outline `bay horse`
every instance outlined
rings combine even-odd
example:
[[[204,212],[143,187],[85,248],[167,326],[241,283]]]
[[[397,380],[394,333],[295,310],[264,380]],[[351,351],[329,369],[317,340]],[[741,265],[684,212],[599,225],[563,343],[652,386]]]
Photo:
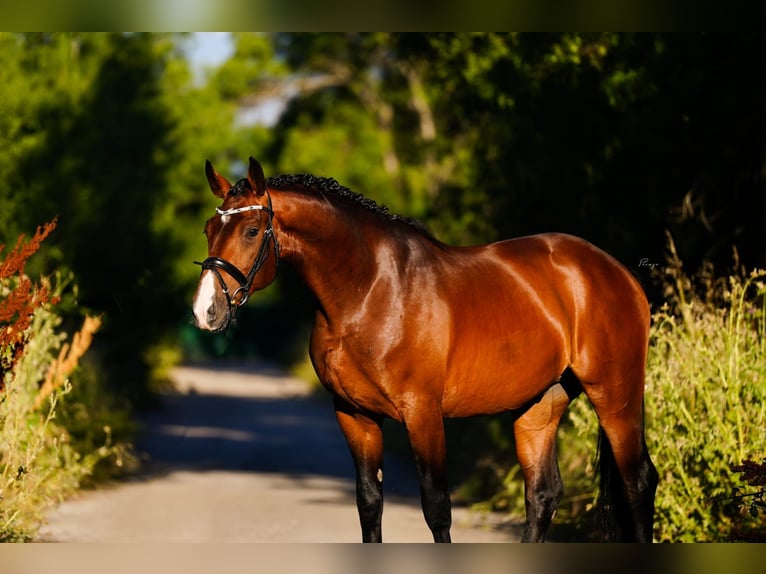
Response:
[[[363,542],[381,542],[383,447],[382,422],[387,417],[405,425],[416,463],[424,516],[436,542],[450,542],[451,504],[445,467],[446,450],[444,417],[467,417],[513,411],[516,450],[525,485],[526,524],[521,541],[543,541],[563,492],[556,452],[556,434],[560,419],[571,400],[583,391],[598,414],[602,504],[611,520],[611,539],[651,542],[657,474],[644,439],[643,394],[650,314],[647,298],[635,278],[613,258],[582,239],[562,234],[542,234],[473,247],[450,247],[436,240],[425,229],[329,179],[300,174],[266,178],[259,163],[251,157],[247,176],[233,185],[206,162],[208,186],[223,203],[205,225],[209,257],[205,260],[192,306],[199,329],[223,331],[252,293],[274,281],[280,262],[293,266],[316,298],[315,322],[310,340],[310,357],[321,384],[332,393],[337,420],[349,446],[356,470],[356,495]]]

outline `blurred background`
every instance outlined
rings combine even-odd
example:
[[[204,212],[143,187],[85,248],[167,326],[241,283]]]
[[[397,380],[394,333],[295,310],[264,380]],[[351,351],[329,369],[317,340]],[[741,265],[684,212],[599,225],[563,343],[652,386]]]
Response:
[[[0,36],[0,243],[12,244],[16,236],[58,216],[58,227],[29,266],[32,271],[72,270],[77,287],[76,310],[104,314],[104,326],[95,346],[104,375],[118,391],[139,399],[173,362],[223,356],[261,357],[288,366],[304,361],[311,302],[288,270],[273,288],[253,298],[236,331],[223,336],[206,335],[191,327],[190,303],[199,271],[191,262],[206,255],[202,226],[217,202],[207,188],[202,166],[207,158],[232,179],[242,175],[249,155],[261,160],[267,175],[308,172],[331,177],[402,214],[422,219],[443,242],[465,245],[538,232],[561,231],[579,235],[607,250],[639,275],[656,303],[648,269],[664,260],[665,230],[672,232],[682,259],[692,270],[704,259],[729,266],[734,245],[746,265],[766,267],[764,168],[764,90],[759,71],[762,37],[748,34],[363,34],[205,33],[183,34],[69,33],[6,33]]]
[[[207,256],[202,227],[218,202],[209,191],[203,171],[206,158],[232,180],[243,175],[249,155],[262,162],[266,175],[308,172],[332,178],[399,213],[421,219],[441,241],[463,246],[537,232],[558,231],[579,235],[614,255],[640,278],[656,311],[663,302],[663,290],[653,282],[651,270],[665,263],[668,230],[687,269],[694,270],[708,260],[726,275],[736,255],[746,267],[766,267],[766,124],[762,75],[763,39],[758,34],[470,33],[1,33],[0,44],[0,244],[13,245],[17,237],[58,216],[57,227],[25,269],[30,274],[71,273],[72,285],[62,301],[66,324],[78,325],[85,313],[100,315],[104,322],[86,358],[88,376],[99,379],[119,401],[141,409],[166,383],[170,366],[224,357],[268,361],[308,376],[306,352],[312,317],[310,296],[287,268],[275,284],[251,299],[236,329],[220,336],[203,333],[192,327],[190,305],[200,269],[191,263]]]

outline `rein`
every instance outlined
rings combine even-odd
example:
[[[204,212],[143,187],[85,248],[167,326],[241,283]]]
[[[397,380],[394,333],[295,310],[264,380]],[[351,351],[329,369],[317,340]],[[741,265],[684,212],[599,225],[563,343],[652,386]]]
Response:
[[[201,262],[195,261],[194,264],[202,266],[202,271],[211,270],[217,278],[226,297],[229,308],[229,322],[234,321],[238,312],[247,302],[250,290],[255,277],[267,260],[269,254],[268,247],[270,241],[273,245],[277,272],[279,267],[279,245],[272,224],[274,214],[270,195],[266,191],[268,199],[268,207],[259,205],[248,206],[226,210],[216,208],[216,213],[223,217],[250,211],[265,211],[268,215],[268,220],[261,244],[249,271],[246,275],[232,263],[219,257],[209,257]],[[220,270],[225,272],[240,285],[234,292],[230,294]]]

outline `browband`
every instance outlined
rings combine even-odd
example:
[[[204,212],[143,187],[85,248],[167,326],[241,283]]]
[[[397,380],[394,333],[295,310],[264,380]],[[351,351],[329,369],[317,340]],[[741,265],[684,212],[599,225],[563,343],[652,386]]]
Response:
[[[247,206],[238,208],[234,208],[226,210],[222,210],[216,206],[216,213],[222,216],[226,216],[249,211],[261,210],[265,211],[271,215],[273,215],[273,211],[269,208],[264,206],[258,205]]]

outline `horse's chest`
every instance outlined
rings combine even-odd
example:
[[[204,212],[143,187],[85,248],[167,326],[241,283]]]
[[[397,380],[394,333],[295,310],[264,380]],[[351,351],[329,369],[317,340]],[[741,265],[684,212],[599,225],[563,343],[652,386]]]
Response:
[[[320,331],[312,336],[311,352],[312,360],[321,383],[334,395],[346,402],[360,409],[388,416],[394,418],[398,418],[398,410],[389,398],[385,383],[381,378],[384,374],[376,366],[376,361],[372,347],[368,345],[357,344],[351,347],[342,339]]]

